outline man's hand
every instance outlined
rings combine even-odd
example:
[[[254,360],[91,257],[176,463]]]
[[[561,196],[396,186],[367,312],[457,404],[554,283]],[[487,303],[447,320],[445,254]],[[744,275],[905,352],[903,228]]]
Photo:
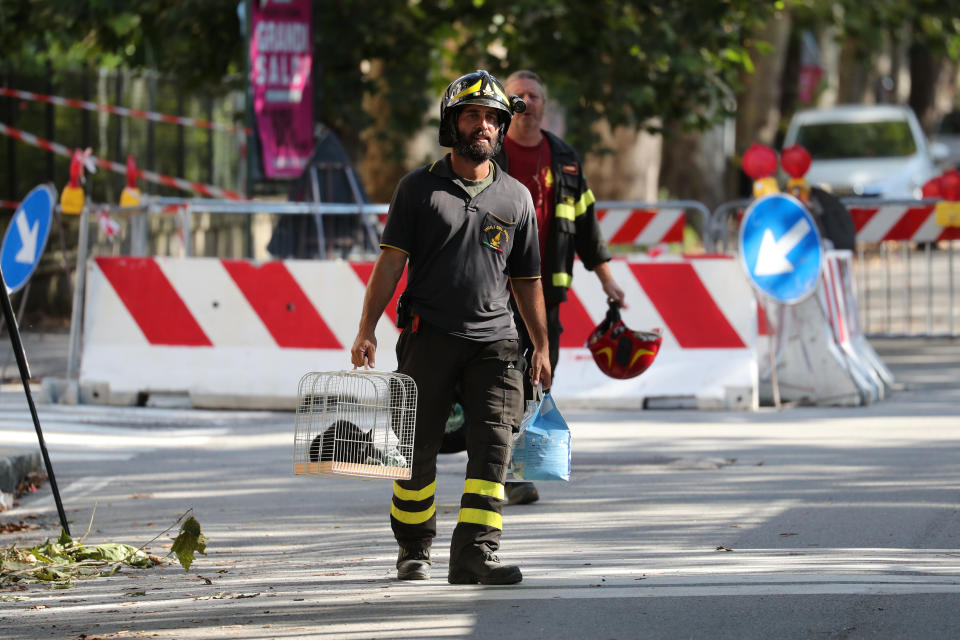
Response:
[[[365,336],[358,334],[351,349],[351,361],[355,368],[361,367],[370,368],[375,368],[375,355],[377,344],[375,335]]]
[[[623,291],[612,278],[609,281],[601,283],[603,290],[609,299],[616,301],[622,308],[626,309],[627,307],[625,300],[625,295]]]
[[[534,350],[531,360],[529,371],[532,386],[534,387],[542,383],[544,389],[547,390],[551,387],[552,379],[552,374],[548,352],[543,350]]]
[[[609,299],[619,303],[620,307],[626,309],[625,294],[613,277],[609,266],[609,262],[603,262],[594,269],[595,273],[600,281],[604,292]]]
[[[552,376],[549,355],[549,348],[544,299],[541,282],[539,278],[533,279],[514,279],[510,281],[516,303],[534,346],[534,350],[531,357],[529,373],[533,386],[542,383],[545,389],[550,387]]]

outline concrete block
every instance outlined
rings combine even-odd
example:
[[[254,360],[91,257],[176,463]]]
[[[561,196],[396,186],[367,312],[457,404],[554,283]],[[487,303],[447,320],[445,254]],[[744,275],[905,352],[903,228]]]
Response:
[[[13,493],[20,482],[32,471],[42,468],[42,458],[40,452],[10,453],[4,454],[0,452],[0,492]]]
[[[41,391],[38,395],[40,403],[59,404],[69,404],[73,405],[78,404],[80,395],[78,381],[62,378],[46,377],[41,382]]]

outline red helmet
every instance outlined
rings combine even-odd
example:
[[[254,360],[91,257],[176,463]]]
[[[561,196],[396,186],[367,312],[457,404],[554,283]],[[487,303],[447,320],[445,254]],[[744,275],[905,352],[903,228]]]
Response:
[[[605,318],[595,329],[586,343],[598,367],[608,376],[618,379],[627,379],[640,375],[653,363],[662,341],[661,329],[658,328],[648,332],[630,330],[621,320],[618,303],[610,300],[608,311]]]

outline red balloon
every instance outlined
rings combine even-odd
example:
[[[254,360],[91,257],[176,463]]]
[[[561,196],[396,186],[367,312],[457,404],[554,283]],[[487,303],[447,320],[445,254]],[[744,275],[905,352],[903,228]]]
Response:
[[[941,189],[943,197],[949,201],[960,201],[960,171],[954,169],[944,173],[940,179]]]
[[[937,176],[927,181],[922,187],[922,194],[924,198],[940,198],[943,194],[942,192],[941,177]]]
[[[774,150],[767,146],[754,143],[746,150],[743,156],[742,165],[744,171],[751,179],[756,180],[766,177],[773,176],[776,171],[777,165],[777,156]]]
[[[808,171],[811,163],[811,157],[808,151],[800,145],[795,144],[781,152],[781,164],[785,172],[792,178],[800,178]]]

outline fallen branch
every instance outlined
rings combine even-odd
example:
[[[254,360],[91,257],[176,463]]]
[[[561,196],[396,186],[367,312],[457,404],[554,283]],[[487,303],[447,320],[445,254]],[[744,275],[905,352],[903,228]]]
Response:
[[[194,509],[190,508],[176,519],[172,524],[148,541],[138,547],[119,543],[108,543],[86,548],[82,543],[91,529],[79,540],[75,540],[63,531],[56,541],[48,540],[29,549],[18,549],[16,544],[0,550],[0,588],[15,584],[47,583],[56,588],[70,588],[74,579],[85,579],[113,575],[124,565],[139,568],[148,568],[164,563],[166,559],[144,552],[145,548],[182,522],[180,533],[175,539],[170,555],[176,552],[180,564],[188,571],[195,552],[204,554],[206,541],[195,518],[189,516]]]

